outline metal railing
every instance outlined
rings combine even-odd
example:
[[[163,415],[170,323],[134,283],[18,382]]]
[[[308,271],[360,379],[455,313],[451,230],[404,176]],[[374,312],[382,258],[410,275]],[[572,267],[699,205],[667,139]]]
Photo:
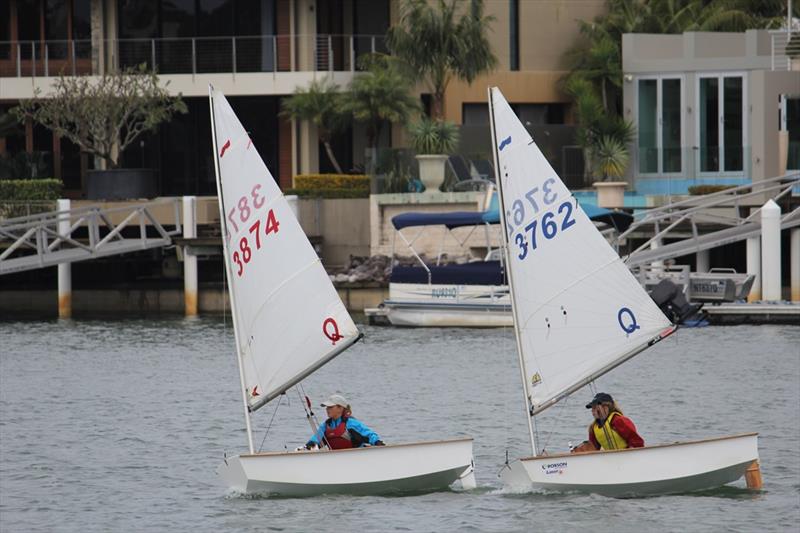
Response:
[[[117,39],[103,42],[103,51],[98,50],[98,55],[108,57],[108,67],[115,69],[144,64],[162,74],[243,73],[251,72],[358,71],[358,59],[364,54],[387,51],[384,35],[319,35],[280,35],[135,39]],[[43,77],[61,75],[94,74],[92,63],[92,41],[0,41],[0,77]]]
[[[677,257],[746,239],[759,231],[761,207],[753,208],[754,203],[762,204],[767,197],[777,201],[792,194],[792,189],[800,185],[800,172],[793,172],[785,175],[701,196],[691,198],[636,214],[634,223],[618,237],[617,244],[635,233],[644,231],[652,236],[625,257],[625,262],[630,266]],[[800,226],[800,207],[782,215],[781,228]],[[701,235],[698,229],[698,222],[719,226],[724,229]],[[669,238],[678,238],[683,240],[664,245],[663,241]],[[685,238],[686,231],[690,234],[690,238]]]
[[[93,206],[64,211],[55,211],[3,220],[0,224],[0,275],[85,260],[171,245],[172,237],[181,234],[181,198],[170,199],[106,209]],[[166,206],[174,215],[172,229],[167,229],[157,219],[153,209]],[[130,229],[139,236],[131,237],[123,235],[123,231]]]

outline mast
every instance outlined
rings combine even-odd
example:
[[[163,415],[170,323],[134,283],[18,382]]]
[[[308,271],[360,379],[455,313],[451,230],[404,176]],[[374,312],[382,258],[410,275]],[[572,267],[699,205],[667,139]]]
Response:
[[[515,334],[524,402],[531,446],[533,456],[537,456],[537,450],[534,433],[534,419],[530,412],[530,403],[527,384],[525,365],[522,353],[522,345],[518,325],[520,324],[518,316],[512,277],[511,261],[509,250],[508,234],[506,225],[504,200],[502,190],[501,170],[499,166],[499,158],[495,126],[494,104],[491,86],[488,91],[492,145],[496,182],[498,193],[501,226],[503,235],[503,243],[506,271],[508,277]]]
[[[214,153],[214,162],[222,235],[223,250],[226,275],[230,285],[234,282],[229,261],[227,237],[228,233],[223,202],[223,191],[220,174],[219,163],[219,157],[216,134],[213,95],[213,86],[209,85],[209,98],[212,133],[212,145]],[[237,358],[247,434],[248,444],[250,454],[255,453],[251,423],[246,390],[243,364],[237,319],[235,299],[235,291],[230,287],[228,291],[231,299],[232,319],[235,338]]]

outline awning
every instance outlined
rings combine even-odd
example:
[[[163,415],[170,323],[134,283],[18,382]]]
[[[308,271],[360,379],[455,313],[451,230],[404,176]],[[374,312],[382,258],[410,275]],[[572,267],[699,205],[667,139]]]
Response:
[[[392,225],[398,230],[406,227],[436,225],[443,225],[450,229],[465,226],[472,226],[486,223],[493,224],[500,224],[499,209],[496,195],[494,195],[488,210],[481,212],[455,212],[433,213],[415,212],[403,213],[392,218]],[[601,222],[613,226],[620,232],[624,231],[632,224],[633,216],[623,212],[613,211],[583,202],[580,206],[591,220]]]

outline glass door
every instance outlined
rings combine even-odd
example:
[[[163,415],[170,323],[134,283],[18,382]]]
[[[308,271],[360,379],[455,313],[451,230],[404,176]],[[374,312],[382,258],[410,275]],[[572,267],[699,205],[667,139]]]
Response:
[[[744,102],[744,75],[726,75],[699,76],[698,109],[699,172],[706,174],[742,174],[744,170],[745,125]]]
[[[638,138],[638,174],[680,174],[682,170],[682,78],[658,78],[642,78],[638,80],[638,122],[637,126]]]

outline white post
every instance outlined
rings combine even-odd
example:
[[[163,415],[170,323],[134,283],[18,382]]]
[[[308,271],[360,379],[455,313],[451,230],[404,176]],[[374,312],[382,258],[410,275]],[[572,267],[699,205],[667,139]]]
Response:
[[[695,272],[700,273],[704,273],[709,271],[710,267],[710,250],[703,250],[696,253],[696,267]]]
[[[191,252],[189,246],[183,246],[184,270],[184,292],[185,316],[196,316],[198,313],[198,280],[197,257]],[[196,197],[192,196],[183,196],[183,238],[190,239],[196,238],[197,233],[196,228]]]
[[[791,296],[790,298],[792,302],[800,302],[800,228],[795,228],[791,230],[790,237],[790,264]]]
[[[284,197],[288,204],[291,210],[295,217],[298,221],[300,220],[299,211],[299,199],[297,195],[286,195]]]
[[[781,208],[770,198],[761,209],[762,275],[762,283],[763,299],[767,301],[780,301],[782,296],[781,261],[780,222]]]
[[[71,318],[72,310],[71,268],[71,263],[63,263],[57,265],[58,277],[58,317],[64,319]],[[69,216],[66,213],[63,217],[59,217],[58,224],[58,232],[60,236],[69,237],[71,221]],[[60,212],[69,212],[71,201],[68,199],[59,199],[57,202],[57,210]]]
[[[761,246],[760,237],[747,238],[746,245],[746,259],[747,273],[755,275],[755,278],[747,299],[748,302],[761,301]]]
[[[663,272],[665,264],[663,260],[658,260],[650,263],[653,272]],[[651,250],[655,250],[661,247],[661,239],[657,239],[652,241],[651,241],[649,246]]]

